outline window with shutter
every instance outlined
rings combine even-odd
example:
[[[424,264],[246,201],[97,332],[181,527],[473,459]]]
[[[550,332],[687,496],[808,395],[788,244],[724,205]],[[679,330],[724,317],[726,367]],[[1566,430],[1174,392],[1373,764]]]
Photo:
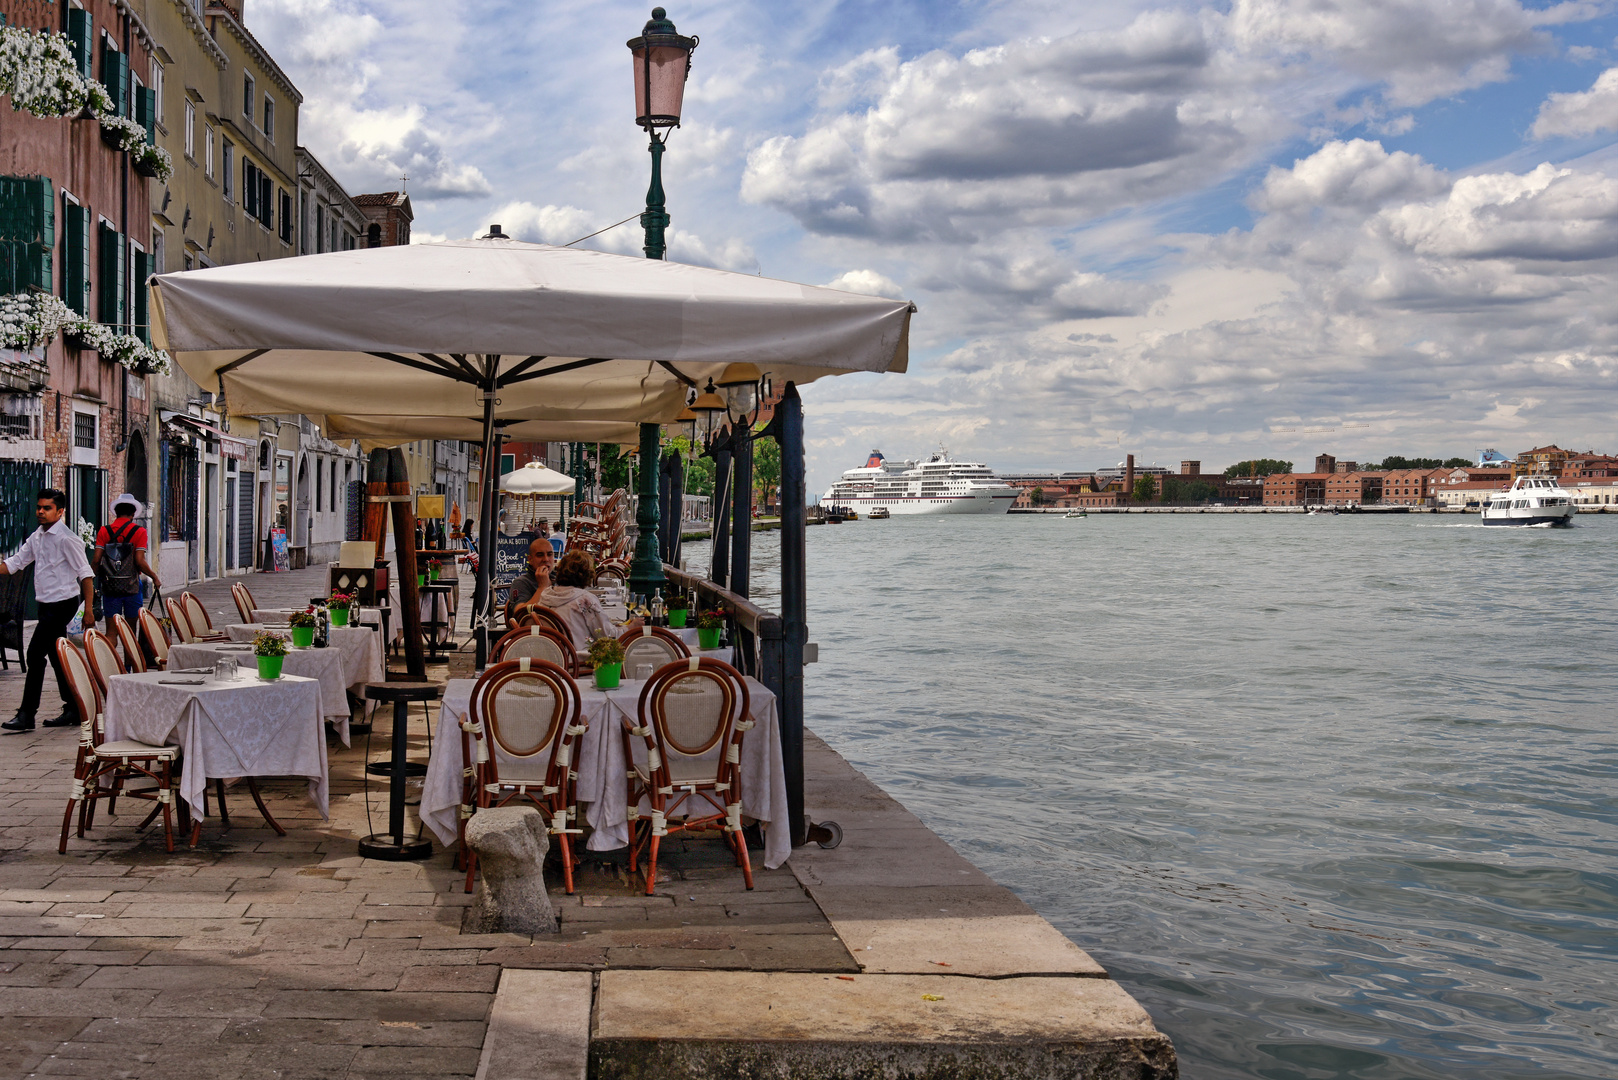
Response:
[[[243,116],[251,123],[254,117],[255,83],[251,75],[244,75]]]
[[[63,218],[64,222],[63,299],[67,306],[81,316],[89,315],[88,294],[90,290],[89,213],[86,209],[70,201],[64,192]]]
[[[221,139],[222,147],[222,170],[223,195],[226,200],[231,200],[233,196],[234,182],[233,169],[234,165],[233,154],[233,144],[227,139]]]
[[[98,235],[100,270],[97,290],[99,294],[98,319],[111,327],[125,325],[125,237],[104,220],[99,226]]]
[[[146,87],[140,87],[138,91],[137,105],[138,105],[137,119],[146,128],[146,140],[148,145],[156,145],[155,132],[157,113],[157,95],[154,89]]]
[[[280,193],[280,238],[282,242],[290,245],[293,240],[293,206],[291,196],[283,190]]]
[[[70,47],[81,76],[87,80],[93,78],[93,19],[88,11],[78,8],[69,8],[68,13],[68,35]]]
[[[113,100],[115,114],[120,117],[128,118],[130,114],[128,67],[127,57],[113,46],[111,39],[104,37],[101,42],[101,82]]]
[[[0,293],[14,293],[32,290],[52,292],[53,280],[51,257],[55,239],[54,186],[48,177],[0,177]]]
[[[153,256],[138,250],[134,254],[134,276],[133,319],[135,334],[143,343],[150,344],[149,315],[149,296],[147,280],[153,271]]]
[[[260,183],[260,220],[266,228],[273,231],[275,218],[274,211],[274,186],[272,178],[261,171],[259,175]]]
[[[258,169],[249,161],[244,156],[242,164],[242,205],[248,215],[256,217],[258,213],[257,202],[259,187],[256,174]]]

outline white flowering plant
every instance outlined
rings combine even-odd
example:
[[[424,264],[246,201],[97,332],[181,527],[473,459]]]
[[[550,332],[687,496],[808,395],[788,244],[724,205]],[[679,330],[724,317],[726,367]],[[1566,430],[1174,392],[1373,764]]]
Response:
[[[166,351],[149,346],[133,335],[120,333],[111,327],[81,318],[57,297],[44,294],[0,295],[0,347],[30,350],[46,344],[60,334],[73,339],[85,347],[94,348],[103,358],[117,362],[136,375],[170,374],[170,358]]]
[[[83,541],[86,547],[93,547],[95,543],[97,534],[97,527],[92,523],[79,516],[76,527],[76,531]]]
[[[166,150],[148,144],[146,127],[118,115],[111,94],[100,83],[84,78],[77,67],[68,38],[60,33],[34,32],[22,27],[0,27],[0,96],[11,96],[14,111],[23,111],[39,117],[61,117],[87,114],[98,118],[110,144],[132,155],[135,166],[145,174],[166,182],[172,174],[172,159]]]

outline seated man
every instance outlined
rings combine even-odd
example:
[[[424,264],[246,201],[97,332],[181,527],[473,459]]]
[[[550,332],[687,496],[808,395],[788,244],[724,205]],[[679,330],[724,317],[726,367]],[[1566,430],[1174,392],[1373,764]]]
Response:
[[[509,589],[506,610],[507,625],[514,625],[518,618],[540,603],[539,594],[552,585],[552,574],[555,558],[549,541],[543,538],[537,538],[530,542],[527,558],[527,568],[512,583]]]

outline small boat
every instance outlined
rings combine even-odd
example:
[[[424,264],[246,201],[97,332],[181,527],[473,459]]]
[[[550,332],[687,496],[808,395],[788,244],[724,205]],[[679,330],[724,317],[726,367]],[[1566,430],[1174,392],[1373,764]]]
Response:
[[[870,520],[888,519],[890,516],[889,508],[878,506],[868,512],[867,517]]]
[[[1545,525],[1569,526],[1577,510],[1568,492],[1561,487],[1557,478],[1550,476],[1521,476],[1516,479],[1509,490],[1493,494],[1483,506],[1481,516],[1483,525],[1511,525],[1522,526]]]
[[[1067,519],[1081,519],[1087,517],[1087,512],[1080,507],[1075,509],[1070,509],[1063,517]]]

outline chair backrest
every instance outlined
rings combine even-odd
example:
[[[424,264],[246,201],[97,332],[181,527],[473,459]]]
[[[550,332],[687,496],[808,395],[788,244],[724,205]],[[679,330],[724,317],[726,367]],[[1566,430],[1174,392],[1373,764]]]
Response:
[[[102,697],[98,684],[83,653],[69,638],[58,638],[55,644],[57,659],[66,679],[81,719],[81,744],[92,745],[102,741]]]
[[[232,584],[231,589],[232,596],[242,622],[250,624],[253,620],[254,604],[250,593],[244,584],[238,582]]]
[[[670,663],[686,659],[690,656],[690,650],[678,636],[661,627],[644,626],[639,629],[631,629],[620,636],[619,641],[624,650],[623,673],[630,678],[639,666],[650,665],[654,671]]]
[[[729,782],[734,793],[743,727],[738,721],[750,721],[750,704],[746,684],[737,670],[717,659],[693,657],[664,666],[645,684],[639,703],[640,722],[651,745],[660,752],[651,762],[652,779],[659,787],[701,782]]]
[[[198,636],[208,635],[214,632],[211,621],[204,607],[195,595],[189,592],[183,592],[180,599],[183,613],[186,617],[193,635]]]
[[[525,658],[490,665],[473,689],[470,710],[488,744],[488,758],[485,766],[484,785],[521,784],[538,788],[534,795],[557,795],[557,805],[566,805],[568,772],[572,764],[572,745],[581,730],[579,687],[564,668],[541,660]]]
[[[180,642],[185,644],[194,643],[195,635],[192,630],[180,602],[173,599],[165,599],[165,604],[169,617],[170,622]]]
[[[138,673],[147,671],[145,652],[141,647],[134,629],[121,614],[115,614],[111,620],[115,637],[124,650],[124,662],[127,670]]]
[[[556,634],[564,641],[571,641],[571,633],[565,621],[551,609],[541,604],[531,608],[521,625],[527,627],[537,627],[549,630]]]
[[[114,675],[120,675],[125,673],[123,665],[118,658],[113,642],[106,634],[92,627],[84,632],[84,648],[91,671],[104,700],[108,689],[108,680]]]
[[[534,624],[509,631],[497,642],[490,656],[491,662],[496,663],[507,660],[515,660],[525,657],[544,660],[571,672],[575,667],[576,662],[571,645],[567,638],[560,636],[548,625]]]
[[[151,610],[142,608],[138,617],[138,627],[147,651],[159,667],[165,666],[168,655],[169,640],[166,632],[157,616]]]

